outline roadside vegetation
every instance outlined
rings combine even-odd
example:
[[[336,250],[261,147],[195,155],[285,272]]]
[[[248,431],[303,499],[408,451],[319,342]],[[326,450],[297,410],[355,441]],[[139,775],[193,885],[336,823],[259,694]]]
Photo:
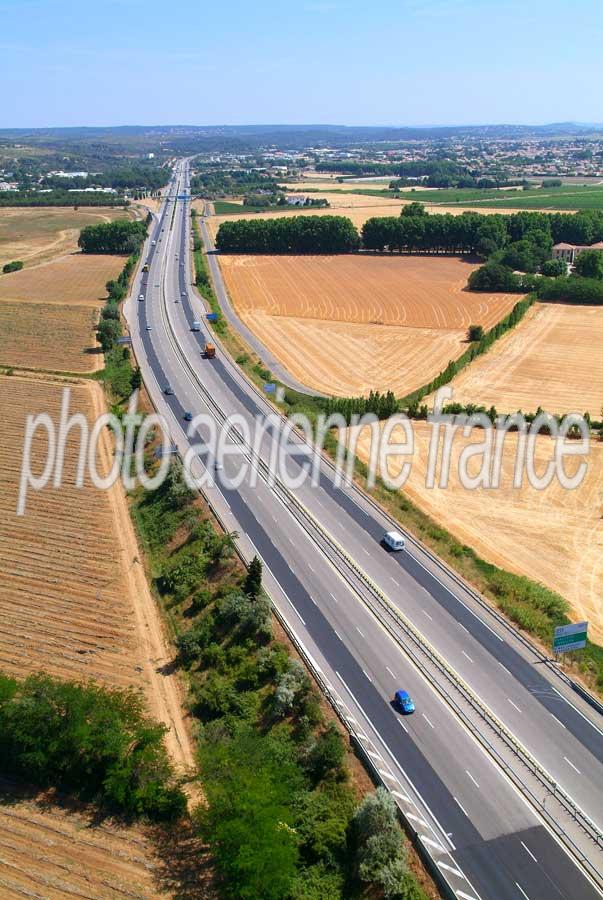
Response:
[[[206,802],[194,814],[197,829],[210,848],[219,876],[222,896],[236,898],[303,898],[309,900],[361,897],[368,886],[389,898],[418,900],[425,896],[408,867],[408,848],[397,821],[396,807],[388,794],[381,790],[362,798],[350,776],[350,765],[357,765],[332,715],[326,715],[320,696],[302,664],[295,657],[274,617],[263,589],[261,563],[255,558],[247,571],[234,553],[234,536],[218,530],[203,501],[185,485],[180,462],[173,460],[166,482],[153,493],[138,489],[132,495],[132,514],[147,556],[154,586],[178,648],[175,662],[188,684],[189,709],[198,724],[200,776]],[[151,473],[157,464],[152,443],[147,448],[147,468]]]
[[[123,219],[117,219],[111,222],[87,226],[81,230],[78,245],[83,253],[94,254],[130,254],[139,251],[145,239],[147,232],[148,223]]]

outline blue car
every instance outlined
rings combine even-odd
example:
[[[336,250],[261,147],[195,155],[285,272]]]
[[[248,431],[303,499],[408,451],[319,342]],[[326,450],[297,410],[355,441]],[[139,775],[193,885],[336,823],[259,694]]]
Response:
[[[397,690],[395,696],[395,705],[400,712],[404,714],[412,714],[415,710],[415,705],[408,692],[404,690]]]

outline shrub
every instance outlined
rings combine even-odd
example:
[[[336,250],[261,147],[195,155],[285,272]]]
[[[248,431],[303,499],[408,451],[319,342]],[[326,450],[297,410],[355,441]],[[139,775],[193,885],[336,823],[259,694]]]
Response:
[[[5,264],[4,265],[2,270],[4,274],[6,274],[20,270],[24,268],[24,263],[21,261],[15,260],[17,261],[12,261]]]
[[[132,815],[146,815],[155,819],[173,819],[185,812],[186,800],[176,781],[163,741],[166,728],[145,715],[142,698],[132,691],[110,690],[93,683],[62,682],[47,675],[31,675],[22,682],[0,675],[0,760],[4,772],[22,776],[40,786],[72,790],[84,799],[97,800],[119,811]]]

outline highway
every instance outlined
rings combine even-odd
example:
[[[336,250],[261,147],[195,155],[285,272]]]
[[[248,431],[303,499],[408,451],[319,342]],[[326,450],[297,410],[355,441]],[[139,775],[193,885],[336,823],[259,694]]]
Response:
[[[162,208],[147,251],[151,271],[138,277],[125,308],[135,353],[154,404],[164,414],[181,455],[207,435],[184,421],[184,412],[205,413],[219,426],[225,415],[238,414],[241,422],[233,436],[243,454],[225,458],[223,474],[234,478],[244,460],[253,459],[260,473],[254,485],[245,480],[235,489],[220,484],[221,472],[215,472],[217,485],[203,491],[226,526],[238,532],[240,549],[249,558],[257,552],[265,564],[265,584],[277,609],[384,784],[388,786],[440,876],[460,898],[589,898],[601,895],[585,872],[602,870],[602,853],[594,839],[603,818],[603,735],[597,716],[538,655],[419,546],[410,542],[403,554],[386,554],[379,541],[391,523],[360,491],[334,486],[331,466],[321,462],[319,486],[303,484],[293,490],[270,478],[269,461],[274,439],[267,433],[254,451],[242,440],[245,424],[274,410],[219,348],[213,361],[201,357],[208,330],[190,331],[193,320],[203,320],[205,310],[191,283],[189,204],[183,197],[188,185],[187,163],[177,165],[169,200]],[[402,718],[390,705],[395,689],[409,689],[417,706],[415,715]],[[289,463],[295,473],[306,463],[303,441],[296,439],[300,451]],[[223,288],[215,256],[208,256],[219,297]],[[212,459],[202,452],[193,469],[214,471]],[[579,866],[567,849],[571,841],[586,865]],[[568,814],[568,799],[579,808],[577,820]],[[565,844],[554,831],[561,826],[568,836]],[[175,393],[162,393],[168,383]]]

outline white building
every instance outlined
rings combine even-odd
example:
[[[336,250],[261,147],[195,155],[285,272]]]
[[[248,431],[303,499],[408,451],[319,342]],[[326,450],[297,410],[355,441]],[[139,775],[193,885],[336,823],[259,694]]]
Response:
[[[574,264],[580,253],[586,250],[597,250],[603,252],[603,240],[591,245],[576,245],[564,242],[559,243],[554,245],[552,249],[552,256],[556,259],[562,259],[572,265]]]
[[[307,198],[305,195],[296,194],[294,195],[287,195],[285,199],[288,205],[297,206],[304,206],[306,202]]]

